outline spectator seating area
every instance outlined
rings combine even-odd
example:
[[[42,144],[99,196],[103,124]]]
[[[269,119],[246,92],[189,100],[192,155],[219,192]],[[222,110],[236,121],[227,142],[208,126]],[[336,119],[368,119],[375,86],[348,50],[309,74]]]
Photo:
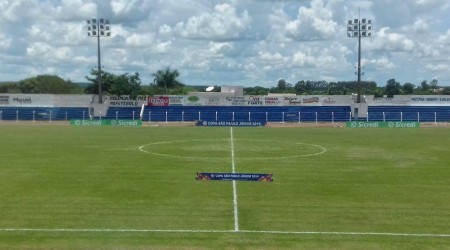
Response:
[[[246,106],[182,106],[160,107],[152,107],[146,106],[143,115],[143,121],[168,121],[166,122],[176,121],[180,122],[187,121],[207,120],[214,121],[250,121],[273,122],[306,122],[319,121],[323,122],[344,121],[349,121],[351,116],[351,111],[350,106],[273,106],[269,107],[257,106],[252,107]]]
[[[21,107],[0,107],[0,120],[17,120],[40,121],[66,120],[75,119],[89,119],[89,108],[85,107]]]
[[[313,103],[308,102],[311,98],[297,96],[299,105],[274,106],[252,106],[250,101],[244,101],[242,106],[221,104],[216,106],[200,105],[145,106],[141,117],[141,106],[146,103],[146,97],[137,101],[124,101],[124,105],[117,101],[114,106],[107,102],[100,104],[96,103],[93,95],[3,94],[0,97],[0,120],[12,120],[45,121],[100,118],[90,115],[99,115],[104,119],[127,119],[132,120],[141,119],[146,122],[189,122],[201,120],[208,121],[248,121],[271,122],[341,122],[350,121],[354,119],[372,121],[408,121],[431,122],[450,122],[450,96],[397,96],[393,98],[379,98],[367,97],[364,109],[364,114],[359,113],[356,119],[351,109],[358,107],[346,96],[322,96],[315,98]],[[204,98],[206,104],[210,100]],[[178,104],[186,103],[180,101]]]
[[[369,106],[367,120],[372,121],[408,121],[431,122],[450,122],[450,106]]]

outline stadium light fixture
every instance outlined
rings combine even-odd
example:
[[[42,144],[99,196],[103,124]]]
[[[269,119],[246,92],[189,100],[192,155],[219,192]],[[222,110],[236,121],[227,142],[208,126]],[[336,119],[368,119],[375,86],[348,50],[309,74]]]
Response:
[[[99,88],[99,103],[102,103],[102,96],[101,75],[101,62],[100,41],[100,37],[107,37],[111,36],[111,28],[110,23],[108,19],[98,18],[100,19],[93,18],[88,20],[87,19],[88,31],[88,36],[91,37],[96,37],[97,39],[97,47],[98,65],[97,80]]]
[[[348,37],[357,37],[358,39],[358,62],[357,71],[356,73],[358,78],[357,79],[357,103],[361,103],[361,77],[364,73],[361,72],[361,38],[364,37],[371,37],[372,35],[372,22],[370,19],[362,18],[356,18],[358,19],[348,20],[347,27],[347,33]]]

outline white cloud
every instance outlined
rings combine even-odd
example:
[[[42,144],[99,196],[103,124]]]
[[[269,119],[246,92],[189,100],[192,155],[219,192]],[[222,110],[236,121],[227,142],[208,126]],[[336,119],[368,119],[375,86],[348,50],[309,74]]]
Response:
[[[450,28],[444,35],[440,35],[438,38],[438,41],[441,43],[448,45],[450,44]]]
[[[357,60],[357,39],[346,38],[346,19],[358,17],[358,8],[361,7],[361,16],[369,18],[374,22],[373,36],[362,40],[362,61],[366,72],[363,79],[374,79],[382,86],[390,77],[412,82],[416,79],[431,79],[438,76],[442,79],[450,79],[448,60],[450,56],[449,0],[417,0],[403,1],[381,0],[323,0],[301,1],[217,0],[114,0],[110,1],[90,0],[0,0],[0,56],[2,63],[0,70],[0,80],[20,80],[32,73],[50,72],[75,81],[85,81],[84,77],[97,65],[97,39],[87,36],[85,20],[99,15],[112,21],[112,37],[101,38],[102,64],[105,70],[120,73],[139,72],[144,83],[152,82],[151,73],[167,66],[180,70],[182,81],[188,84],[209,83],[274,86],[280,77],[294,83],[300,80],[318,80],[325,79],[344,80],[355,79],[354,66]]]
[[[71,48],[67,47],[53,47],[48,44],[40,42],[36,42],[36,43],[29,44],[31,45],[26,49],[28,56],[36,58],[40,61],[46,61],[46,59],[49,63],[51,61],[55,62],[66,61],[71,60],[73,56],[73,51]]]
[[[366,59],[362,59],[362,65],[366,65],[364,66],[368,68],[370,67],[373,67],[378,70],[391,70],[395,68],[397,68],[396,67],[393,62],[392,62],[386,57],[380,57],[382,58],[374,59],[369,59],[371,60]]]
[[[420,33],[424,33],[428,31],[429,31],[430,27],[429,23],[426,20],[422,19],[418,19],[420,20],[416,20],[413,25],[413,30],[416,32]]]
[[[52,47],[49,45],[45,43],[39,42],[34,42],[36,43],[32,43],[27,49],[27,55],[34,57],[41,56],[45,56],[49,54],[52,50]]]
[[[450,67],[450,64],[448,63],[440,63],[436,64],[428,64],[426,65],[426,69],[429,70],[433,72],[447,72]]]
[[[373,50],[378,50],[399,51],[413,51],[416,45],[414,41],[410,39],[405,35],[399,33],[389,32],[390,28],[388,27],[383,27],[378,31],[372,39],[369,39],[369,43],[367,46],[368,49]]]
[[[292,38],[298,40],[315,40],[330,39],[335,37],[338,32],[338,24],[332,19],[333,15],[332,11],[326,8],[322,0],[314,0],[311,4],[311,8],[300,7],[298,11],[297,19],[288,22],[285,26],[285,30],[287,35]]]
[[[5,49],[9,47],[10,47],[12,40],[12,39],[3,34],[0,33],[0,49]]]
[[[204,13],[200,15],[190,17],[186,22],[182,21],[177,23],[174,29],[177,34],[185,38],[198,39],[221,40],[239,39],[241,33],[248,29],[251,22],[251,19],[247,11],[244,11],[239,15],[234,7],[228,4],[219,4],[214,7],[214,11],[211,13]]]
[[[148,47],[154,44],[154,36],[151,34],[133,34],[126,38],[126,45],[130,47],[136,47],[134,48],[144,47]]]
[[[231,43],[227,42],[210,42],[209,45],[209,51],[210,51],[212,55],[216,55],[217,56],[222,57],[228,53],[232,48],[233,47]]]

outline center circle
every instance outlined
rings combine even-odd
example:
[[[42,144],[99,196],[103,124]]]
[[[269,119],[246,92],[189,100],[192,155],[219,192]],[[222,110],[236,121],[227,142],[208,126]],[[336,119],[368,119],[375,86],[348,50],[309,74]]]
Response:
[[[229,139],[204,139],[200,140],[190,140],[168,141],[151,143],[140,146],[139,149],[142,152],[159,156],[178,158],[203,159],[229,159],[232,151],[235,157],[241,160],[255,160],[282,159],[289,158],[313,156],[322,154],[326,152],[326,148],[313,144],[298,142],[270,140],[240,139],[234,139],[232,144]]]

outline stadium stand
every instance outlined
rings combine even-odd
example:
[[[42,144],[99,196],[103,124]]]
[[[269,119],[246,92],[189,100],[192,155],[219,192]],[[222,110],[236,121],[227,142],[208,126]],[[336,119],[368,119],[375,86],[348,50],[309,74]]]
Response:
[[[16,94],[0,94],[0,120],[6,120],[51,121],[77,119],[126,119],[132,120],[141,119],[148,122],[189,122],[201,120],[208,121],[237,121],[280,122],[342,122],[356,120],[381,121],[450,122],[450,96],[395,96],[391,98],[375,98],[371,96],[364,96],[363,103],[355,104],[354,98],[347,96],[231,96],[226,93],[205,93],[201,92],[182,96],[139,96],[136,100],[126,96],[114,97],[105,97],[106,101],[102,103],[95,102],[95,95],[56,95]]]

